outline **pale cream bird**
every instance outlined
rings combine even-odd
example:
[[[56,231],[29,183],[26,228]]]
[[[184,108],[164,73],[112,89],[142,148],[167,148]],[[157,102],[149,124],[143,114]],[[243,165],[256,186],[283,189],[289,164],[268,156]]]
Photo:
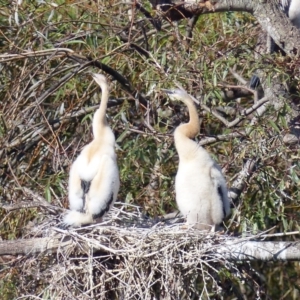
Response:
[[[200,131],[200,122],[193,98],[186,91],[179,89],[172,89],[170,90],[164,90],[172,100],[182,101],[188,108],[190,118],[189,122],[178,126],[174,132],[175,146],[179,156],[179,164],[175,182],[176,201],[179,209],[183,216],[186,217],[187,224],[199,229],[204,230],[215,229],[215,225],[219,225],[230,212],[230,203],[227,194],[226,182],[223,176],[220,168],[205,149],[196,142],[192,140]]]
[[[109,90],[106,78],[100,74],[92,74],[93,78],[97,84],[101,87],[102,93],[100,106],[94,114],[92,126],[94,139],[87,145],[83,149],[72,165],[70,170],[68,192],[70,210],[65,216],[63,221],[65,226],[71,226],[75,227],[100,221],[113,205],[117,197],[120,185],[116,154],[115,151],[115,139],[114,134],[107,123],[106,116],[106,112],[109,93]]]

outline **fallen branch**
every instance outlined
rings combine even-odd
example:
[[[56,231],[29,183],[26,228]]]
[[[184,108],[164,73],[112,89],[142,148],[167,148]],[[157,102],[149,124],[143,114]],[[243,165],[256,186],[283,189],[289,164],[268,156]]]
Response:
[[[103,255],[119,255],[124,256],[139,253],[139,257],[149,258],[159,253],[163,256],[164,252],[175,248],[182,249],[188,248],[191,253],[194,253],[193,257],[195,261],[204,259],[209,255],[210,259],[217,259],[221,255],[223,259],[235,261],[264,260],[300,260],[300,242],[284,242],[262,241],[257,239],[264,239],[274,236],[269,234],[248,236],[247,238],[234,237],[216,234],[191,229],[181,229],[179,225],[163,226],[161,222],[149,228],[131,227],[124,228],[116,226],[97,225],[93,225],[86,228],[73,229],[69,231],[60,229],[55,227],[49,231],[53,233],[48,237],[7,241],[0,242],[0,256],[5,255],[36,255],[40,253],[47,254],[52,254],[56,252],[69,252],[71,248],[76,248],[76,252],[85,253],[87,249],[92,248],[94,252],[99,249]],[[293,232],[289,235],[296,235],[300,232]],[[285,237],[290,233],[284,233]]]

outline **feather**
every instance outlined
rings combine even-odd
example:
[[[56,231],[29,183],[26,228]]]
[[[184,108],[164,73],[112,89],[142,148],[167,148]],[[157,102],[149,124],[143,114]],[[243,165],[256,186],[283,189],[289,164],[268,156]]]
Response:
[[[174,89],[172,90],[165,90],[171,99],[182,101],[188,108],[190,119],[188,123],[178,126],[174,133],[175,146],[179,156],[179,164],[177,174],[175,180],[176,202],[180,211],[187,220],[187,224],[202,230],[209,229],[221,223],[230,211],[230,203],[227,194],[227,190],[226,183],[220,168],[214,161],[205,149],[192,140],[200,132],[200,122],[195,104],[194,98],[181,89]]]

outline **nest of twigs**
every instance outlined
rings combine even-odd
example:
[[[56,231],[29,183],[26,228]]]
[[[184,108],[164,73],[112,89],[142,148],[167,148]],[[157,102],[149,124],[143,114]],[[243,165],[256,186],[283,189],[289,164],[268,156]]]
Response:
[[[138,207],[122,205],[113,209],[102,224],[91,225],[83,228],[64,230],[59,228],[60,218],[46,220],[40,225],[35,227],[28,237],[37,239],[36,243],[42,252],[32,249],[28,256],[19,258],[13,263],[13,267],[18,274],[18,294],[26,299],[188,299],[211,298],[216,299],[239,294],[238,289],[242,279],[247,277],[249,269],[245,274],[245,266],[237,267],[237,263],[229,261],[219,250],[229,240],[234,239],[223,233],[211,233],[182,228],[182,224],[169,220],[162,219],[150,220],[141,214]],[[48,242],[42,247],[46,237]]]

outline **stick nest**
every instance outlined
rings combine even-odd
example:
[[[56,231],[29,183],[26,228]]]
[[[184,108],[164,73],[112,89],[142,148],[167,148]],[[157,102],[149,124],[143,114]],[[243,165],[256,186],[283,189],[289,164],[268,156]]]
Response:
[[[216,249],[228,240],[230,236],[214,233],[203,232],[191,229],[182,229],[182,224],[171,224],[173,220],[150,220],[141,214],[138,207],[128,207],[113,208],[102,224],[91,225],[83,228],[64,230],[59,228],[60,219],[48,219],[29,233],[28,238],[51,237],[59,240],[57,249],[37,254],[31,252],[29,256],[16,259],[14,263],[14,269],[20,274],[18,288],[25,299],[178,299],[191,299],[212,296],[217,299],[226,293],[231,294],[232,286],[236,284],[237,278],[244,277],[237,267],[217,253]],[[230,285],[226,284],[230,278]]]

